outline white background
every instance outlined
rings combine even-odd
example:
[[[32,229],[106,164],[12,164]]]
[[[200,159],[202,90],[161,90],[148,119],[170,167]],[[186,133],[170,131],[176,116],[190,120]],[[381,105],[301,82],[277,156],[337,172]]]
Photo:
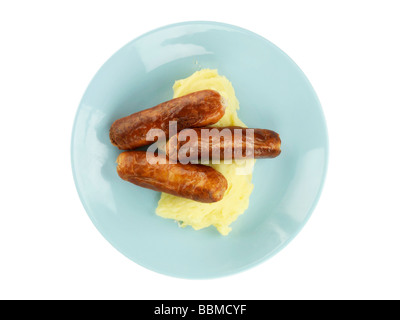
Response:
[[[400,298],[400,46],[400,6],[398,1],[173,1],[0,1],[0,80],[1,136],[2,146],[0,172],[1,195],[0,208],[0,299],[369,299]],[[300,234],[283,250],[271,259],[254,268],[232,276],[211,280],[184,280],[161,275],[138,266],[114,249],[100,234],[91,222],[79,200],[73,181],[70,160],[70,140],[75,112],[88,83],[102,64],[118,49],[134,38],[152,29],[168,24],[188,20],[211,20],[229,23],[251,30],[269,39],[289,55],[307,75],[319,97],[326,117],[330,140],[329,169],[324,189],[316,210]]]

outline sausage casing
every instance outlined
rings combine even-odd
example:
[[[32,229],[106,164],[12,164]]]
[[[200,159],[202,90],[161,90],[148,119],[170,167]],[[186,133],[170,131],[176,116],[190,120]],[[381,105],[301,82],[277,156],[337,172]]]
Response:
[[[150,129],[161,129],[165,134],[167,139],[169,136],[169,121],[177,121],[177,131],[191,127],[200,127],[216,123],[221,119],[225,112],[225,106],[222,98],[220,94],[213,90],[202,90],[177,98],[162,103],[154,107],[135,113],[123,118],[116,120],[111,126],[109,134],[111,143],[122,150],[129,150],[150,144],[154,141],[147,141],[146,136]]]
[[[143,151],[127,151],[121,153],[116,160],[118,164],[117,169],[118,174],[122,179],[139,186],[157,191],[168,193],[173,195],[207,203],[216,202],[222,199],[227,188],[227,180],[222,174],[209,166],[193,164],[184,165],[179,163],[151,164],[148,162],[157,158],[154,154]]]
[[[169,158],[177,160],[182,156],[187,160],[214,159],[218,159],[223,160],[227,159],[250,158],[276,158],[281,152],[281,141],[279,136],[276,132],[265,129],[254,129],[235,126],[230,127],[192,128],[183,130],[169,140],[166,147],[166,152]],[[203,128],[205,133],[203,134]]]

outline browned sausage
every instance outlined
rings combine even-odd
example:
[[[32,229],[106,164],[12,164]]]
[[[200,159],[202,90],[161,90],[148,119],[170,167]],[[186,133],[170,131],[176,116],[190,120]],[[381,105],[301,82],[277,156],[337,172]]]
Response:
[[[231,127],[200,128],[186,129],[181,131],[169,140],[166,147],[166,152],[169,158],[176,160],[183,156],[186,160],[205,159],[223,159],[252,158],[273,158],[278,156],[281,152],[281,141],[279,135],[274,131],[263,129],[255,129],[231,126]],[[241,137],[235,138],[235,132],[241,133]],[[246,145],[246,136],[248,140]]]
[[[142,187],[151,189],[156,191],[165,192],[173,195],[207,203],[216,202],[222,199],[227,188],[227,180],[223,175],[211,167],[203,165],[190,164],[184,165],[179,163],[153,164],[148,163],[148,159],[153,160],[157,158],[154,154],[143,151],[127,151],[120,154],[117,159],[118,164],[117,169],[118,174],[122,179]]]
[[[167,139],[169,136],[169,121],[177,121],[177,131],[190,127],[200,127],[216,123],[221,119],[225,112],[225,107],[223,103],[222,98],[218,92],[211,90],[202,90],[177,98],[162,103],[154,107],[135,113],[123,118],[116,120],[112,125],[109,132],[111,143],[122,150],[128,150],[147,145],[153,142],[146,140],[146,135],[150,129],[161,129],[165,134]]]

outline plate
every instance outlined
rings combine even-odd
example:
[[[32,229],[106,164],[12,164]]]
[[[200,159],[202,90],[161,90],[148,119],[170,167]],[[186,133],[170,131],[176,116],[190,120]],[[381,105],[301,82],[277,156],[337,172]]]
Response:
[[[306,77],[296,64],[282,51],[266,39],[254,33],[236,26],[214,22],[184,22],[163,27],[149,32],[130,42],[114,54],[100,69],[90,83],[78,108],[73,129],[71,147],[72,170],[77,190],[86,212],[98,230],[116,249],[136,263],[156,272],[182,278],[214,278],[239,272],[254,266],[272,256],[286,246],[298,233],[309,218],[316,205],[321,192],[327,168],[328,152],[327,130],[322,110],[316,94]],[[179,228],[175,221],[159,217],[154,213],[161,193],[138,187],[120,180],[116,172],[116,159],[120,151],[109,142],[109,129],[114,120],[171,99],[173,94],[172,87],[175,80],[187,77],[201,68],[216,69],[233,83],[241,108],[238,115],[248,126],[270,129],[279,133],[282,140],[282,153],[278,158],[257,161],[253,176],[254,190],[251,196],[248,210],[231,225],[233,229],[228,236],[221,236],[213,226],[195,232],[191,227]]]

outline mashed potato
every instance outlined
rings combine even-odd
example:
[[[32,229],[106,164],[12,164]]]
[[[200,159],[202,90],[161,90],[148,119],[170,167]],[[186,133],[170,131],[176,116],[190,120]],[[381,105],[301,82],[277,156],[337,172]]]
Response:
[[[222,162],[219,164],[211,164],[212,167],[223,174],[228,182],[228,187],[222,200],[214,203],[202,203],[164,193],[162,193],[156,210],[156,214],[164,218],[174,219],[179,222],[181,228],[190,225],[196,230],[214,225],[222,235],[227,235],[231,230],[230,224],[236,220],[248,207],[250,195],[253,189],[252,178],[252,170],[256,160],[242,160],[227,164]],[[224,116],[213,126],[246,126],[238,117],[237,112],[239,108],[239,103],[237,99],[232,85],[228,79],[218,74],[217,70],[204,69],[196,72],[187,78],[176,81],[173,87],[175,98],[197,91],[208,89],[216,90],[226,99],[226,110]]]

